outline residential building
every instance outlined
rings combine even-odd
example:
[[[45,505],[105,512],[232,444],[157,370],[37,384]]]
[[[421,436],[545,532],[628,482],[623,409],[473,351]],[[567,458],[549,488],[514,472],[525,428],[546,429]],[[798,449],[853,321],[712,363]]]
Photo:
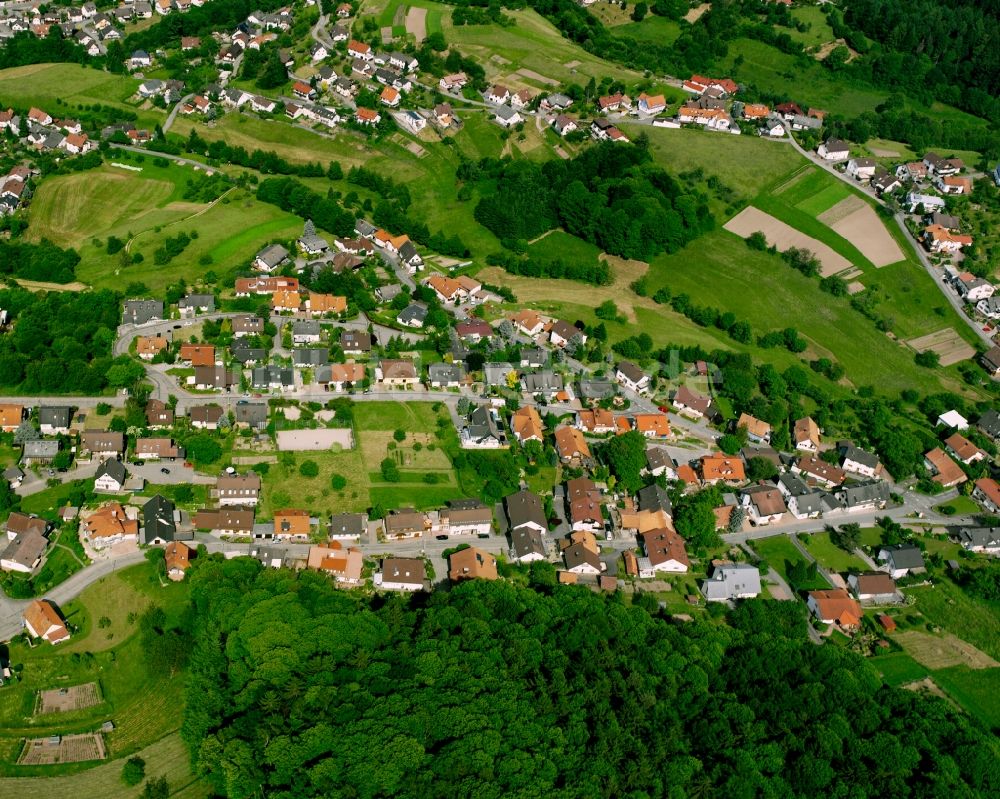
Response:
[[[23,622],[26,632],[33,638],[39,638],[53,645],[69,640],[70,634],[65,623],[53,605],[46,599],[32,601],[23,612]]]
[[[208,531],[218,535],[248,536],[254,533],[255,510],[229,506],[223,506],[218,508],[204,508],[197,511],[194,517],[193,524],[196,529]]]
[[[924,465],[933,475],[933,481],[946,488],[954,487],[966,481],[966,475],[958,465],[940,448],[934,448],[926,453],[924,457]]]
[[[707,601],[720,601],[729,602],[740,599],[754,598],[760,594],[762,589],[759,568],[753,565],[742,563],[729,563],[716,566],[713,571],[711,576],[703,581],[701,585],[701,591]]]
[[[737,429],[741,427],[746,428],[748,440],[755,443],[762,444],[769,444],[772,431],[771,425],[748,414],[742,412],[736,424]]]
[[[164,309],[163,302],[159,300],[126,300],[124,306],[122,324],[143,325],[155,321],[162,320],[164,316]]]
[[[620,361],[616,367],[615,378],[618,383],[624,387],[634,392],[639,393],[647,391],[650,387],[650,376],[633,363],[626,361]]]
[[[568,512],[567,516],[573,531],[580,531],[585,530],[596,534],[604,531],[604,517],[602,509],[603,498],[595,483],[591,479],[584,477],[570,479],[565,486],[565,495]]]
[[[808,594],[807,605],[810,611],[822,624],[834,624],[847,631],[853,631],[859,628],[863,614],[860,604],[847,593],[846,589],[832,589],[834,590],[812,591]]]
[[[761,526],[780,521],[788,510],[785,504],[782,493],[778,488],[767,485],[760,485],[745,490],[742,496],[742,506],[746,510],[752,524],[756,526]]]
[[[273,539],[278,540],[308,540],[312,527],[312,520],[307,510],[299,509],[284,509],[274,511],[273,526]]]
[[[699,461],[701,478],[705,484],[713,485],[719,482],[724,482],[730,485],[738,485],[746,480],[745,467],[743,461],[739,458],[725,455],[721,452],[716,454],[703,456]]]
[[[841,468],[846,472],[864,477],[875,478],[881,471],[881,465],[877,456],[850,444],[840,446],[841,462]]]
[[[8,526],[8,540],[0,555],[0,567],[3,571],[30,574],[40,565],[48,545],[48,540],[42,532],[35,528],[31,528],[17,532],[12,535]]]
[[[809,416],[796,420],[793,429],[793,442],[797,450],[815,453],[819,452],[820,442],[820,431],[818,426],[814,420]]]
[[[921,550],[913,544],[907,544],[883,547],[879,552],[877,560],[881,565],[882,570],[886,571],[893,579],[897,580],[909,574],[917,574],[926,572],[926,567]]]
[[[491,535],[493,524],[493,514],[491,509],[474,500],[453,502],[450,507],[439,510],[439,522],[440,528],[451,536],[474,535],[480,537],[485,537]]]
[[[555,447],[561,461],[565,464],[579,467],[590,465],[593,461],[589,447],[582,433],[579,429],[569,426],[560,426],[555,431]]]
[[[884,509],[888,503],[890,496],[889,487],[887,483],[880,481],[863,484],[849,486],[838,491],[835,496],[847,512],[858,512]]]
[[[362,581],[364,562],[363,554],[359,548],[353,547],[344,550],[339,541],[332,541],[330,545],[315,545],[309,548],[307,568],[327,573],[334,577],[337,583],[350,586],[359,585]]]
[[[801,458],[791,466],[791,471],[795,474],[802,475],[805,479],[816,483],[827,488],[832,488],[843,484],[847,476],[845,471],[814,456],[810,455]]]
[[[73,408],[68,406],[40,406],[37,411],[40,431],[43,435],[69,434]]]
[[[528,441],[535,441],[542,442],[544,435],[544,427],[540,416],[534,406],[524,406],[511,415],[511,429],[518,442],[523,444]]]
[[[118,458],[123,454],[125,447],[125,441],[124,434],[119,432],[88,430],[81,434],[81,444],[83,449],[91,454],[91,456],[99,459]]]
[[[97,471],[95,476],[94,489],[96,493],[116,493],[122,491],[127,477],[125,466],[116,459],[107,459],[102,462]]]
[[[825,160],[834,161],[846,160],[850,156],[849,145],[840,139],[831,138],[820,144],[817,150],[817,154]]]
[[[690,567],[690,562],[686,549],[684,540],[670,527],[647,531],[640,535],[643,550],[653,572],[686,573]]]
[[[81,526],[85,536],[96,551],[124,542],[131,542],[138,543],[139,533],[139,522],[133,511],[131,515],[120,503],[112,502],[104,505],[84,519]]]
[[[882,605],[899,603],[902,598],[892,577],[882,572],[865,572],[858,574],[851,574],[848,578],[848,585],[851,592],[861,604]]]
[[[988,455],[981,449],[971,441],[961,434],[956,432],[947,438],[944,443],[948,451],[953,455],[962,463],[966,465],[970,465],[978,461],[988,460]]]
[[[328,540],[333,541],[359,541],[367,535],[368,531],[367,525],[368,521],[366,514],[356,513],[344,513],[332,515],[328,530]]]
[[[703,418],[713,418],[715,414],[711,398],[697,393],[685,386],[681,386],[675,393],[672,402],[673,406],[680,414],[696,420]]]
[[[260,476],[257,472],[251,471],[242,475],[236,474],[224,474],[218,478],[216,486],[219,504],[225,506],[237,505],[256,506],[260,496],[261,484]]]
[[[24,419],[24,406],[20,404],[15,404],[5,403],[0,405],[0,429],[4,432],[12,432],[16,430]]]
[[[164,563],[168,578],[173,581],[182,581],[187,571],[190,567],[190,560],[195,556],[195,549],[180,541],[173,541],[164,548]]]
[[[402,540],[420,537],[431,528],[430,520],[424,513],[408,508],[393,511],[385,517],[384,522],[385,535],[388,540]]]
[[[964,527],[959,529],[956,537],[961,546],[967,551],[995,555],[1000,555],[1000,528],[992,528],[982,527],[972,528]]]
[[[200,405],[189,408],[189,416],[192,427],[200,429],[206,429],[213,430],[217,429],[222,418],[225,414],[224,410],[221,406],[215,405]]]
[[[614,432],[616,428],[615,418],[613,412],[607,409],[596,408],[579,411],[577,415],[577,428],[585,432],[598,435]]]
[[[449,557],[449,579],[453,582],[469,579],[475,579],[494,580],[498,579],[496,558],[491,554],[474,546],[453,552]]]
[[[382,563],[381,571],[375,574],[373,581],[376,589],[410,592],[425,590],[427,586],[426,571],[424,560],[416,558],[385,558]]]
[[[467,422],[460,432],[461,444],[462,448],[498,448],[507,446],[506,438],[498,423],[498,414],[493,408],[487,405],[479,405],[474,408],[469,415]]]
[[[578,575],[600,575],[604,567],[597,553],[581,543],[574,543],[563,550],[563,557],[568,572]]]
[[[988,512],[992,514],[1000,514],[1000,484],[995,480],[991,478],[982,478],[975,481],[974,486],[975,486],[971,496],[976,501]]]
[[[182,537],[179,533],[176,513],[174,503],[158,494],[145,503],[142,509],[143,517],[143,543],[147,545],[165,544]],[[190,538],[192,536],[188,535],[184,537]]]

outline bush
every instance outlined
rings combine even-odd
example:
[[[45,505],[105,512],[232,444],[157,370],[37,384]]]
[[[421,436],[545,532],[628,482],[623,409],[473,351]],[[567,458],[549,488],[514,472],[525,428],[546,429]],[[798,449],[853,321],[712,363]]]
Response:
[[[398,442],[403,442],[406,437],[406,432],[401,429],[396,429],[393,434],[394,440]]]
[[[334,472],[331,476],[331,487],[335,490],[343,490],[347,485],[347,479],[342,475]]]
[[[316,462],[307,460],[300,465],[299,470],[300,475],[307,478],[314,478],[318,476],[319,472],[319,467]]]
[[[400,482],[401,476],[397,464],[392,458],[386,458],[381,463],[381,474],[383,479],[387,482]]]
[[[128,786],[134,786],[139,784],[145,778],[145,762],[141,757],[133,756],[127,760],[122,769],[121,775],[121,779],[124,784]]]

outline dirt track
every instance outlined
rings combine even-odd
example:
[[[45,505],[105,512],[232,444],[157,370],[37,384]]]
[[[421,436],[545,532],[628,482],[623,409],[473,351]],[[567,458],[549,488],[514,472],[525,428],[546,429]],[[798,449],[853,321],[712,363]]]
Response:
[[[852,266],[850,262],[827,245],[810,237],[770,215],[750,205],[724,225],[725,229],[745,238],[758,231],[764,234],[769,245],[775,245],[780,252],[793,247],[810,250],[821,263],[821,275],[825,277],[844,271]]]

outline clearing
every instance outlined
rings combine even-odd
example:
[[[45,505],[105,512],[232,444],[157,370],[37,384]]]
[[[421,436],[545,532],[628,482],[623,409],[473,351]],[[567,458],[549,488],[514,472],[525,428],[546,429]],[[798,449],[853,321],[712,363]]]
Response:
[[[711,9],[711,3],[705,2],[696,7],[691,9],[684,15],[683,19],[687,22],[691,24],[695,23],[699,19],[709,10]]]
[[[930,334],[908,341],[909,346],[918,352],[931,350],[938,353],[941,365],[946,366],[974,357],[976,352],[975,348],[970,345],[952,328],[946,328]]]
[[[58,712],[66,712],[83,709],[97,705],[101,703],[99,686],[94,682],[64,688],[39,691],[36,715]]]
[[[985,653],[951,633],[936,635],[914,631],[906,631],[895,636],[895,640],[919,663],[932,670],[942,669],[962,665],[972,669],[988,669],[1000,667],[998,662]]]
[[[889,233],[873,208],[858,196],[850,195],[819,215],[818,220],[852,243],[878,268],[904,260],[904,255],[896,241]]]
[[[746,239],[755,232],[762,232],[765,236],[768,244],[782,251],[795,247],[811,251],[821,263],[821,276],[834,275],[851,267],[851,262],[822,242],[810,237],[778,219],[750,205],[727,222],[723,228]]]
[[[316,429],[284,430],[276,432],[278,450],[283,451],[317,451],[350,449],[354,446],[352,431],[346,428],[335,428],[327,429],[320,428]]]

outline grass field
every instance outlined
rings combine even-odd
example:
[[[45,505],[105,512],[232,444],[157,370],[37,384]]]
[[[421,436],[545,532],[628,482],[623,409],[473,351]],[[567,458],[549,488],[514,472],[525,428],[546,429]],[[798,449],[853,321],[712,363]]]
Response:
[[[599,79],[609,76],[627,81],[642,80],[642,74],[601,59],[563,37],[556,27],[533,11],[504,9],[504,13],[513,17],[517,23],[509,29],[494,25],[453,26],[449,15],[444,19],[442,27],[446,40],[467,55],[474,57],[483,65],[489,78],[501,75],[507,76],[521,69],[529,69],[551,80],[584,84],[592,77]],[[578,62],[574,67],[565,66],[573,62]]]
[[[170,583],[162,587],[151,566],[146,563],[103,578],[62,608],[68,623],[79,628],[67,646],[56,648],[43,644],[32,649],[17,641],[10,645],[10,663],[22,676],[0,692],[0,774],[33,776],[84,771],[86,764],[45,767],[16,767],[10,763],[22,737],[92,731],[109,718],[115,722],[115,730],[105,737],[112,757],[132,753],[178,728],[180,721],[179,708],[183,707],[183,676],[151,675],[147,668],[134,622],[128,622],[128,612],[139,612],[152,601],[162,606],[170,619],[177,620],[187,597],[187,584]],[[32,719],[36,691],[67,685],[75,685],[97,680],[105,701],[95,707]],[[106,615],[111,625],[102,628],[98,622]]]
[[[800,538],[808,550],[816,559],[820,565],[839,573],[851,570],[864,571],[868,566],[858,557],[841,549],[832,543],[829,533],[822,533],[814,533]]]
[[[648,42],[659,45],[670,45],[679,37],[681,30],[679,22],[667,18],[649,14],[640,22],[629,22],[611,28],[612,33],[617,36],[628,37],[640,42]]]
[[[787,535],[778,535],[751,542],[752,548],[778,572],[787,580],[789,566],[799,562],[803,562],[806,560]],[[818,575],[814,584],[801,587],[808,589],[824,589],[829,587],[826,581]]]
[[[908,588],[903,592],[916,599],[915,608],[929,620],[978,648],[995,659],[1000,659],[1000,603],[972,599],[947,578],[935,580],[934,585]]]
[[[125,758],[104,763],[76,774],[60,776],[27,778],[0,778],[0,794],[21,799],[52,799],[56,797],[72,797],[76,799],[137,799],[142,793],[143,785],[128,787],[121,782],[121,773]],[[188,752],[178,733],[172,733],[140,750],[137,754],[146,762],[146,774],[151,777],[166,776],[172,796],[187,799],[204,799],[210,795],[210,790],[191,773]]]
[[[928,675],[928,670],[909,655],[904,652],[894,652],[871,658],[868,662],[880,671],[886,683],[892,686],[899,686],[922,679]]]
[[[967,515],[976,514],[981,512],[979,505],[969,497],[961,495],[935,507],[935,510],[940,511],[945,508],[949,508],[953,510],[955,515]]]
[[[969,714],[991,729],[1000,728],[1000,703],[997,699],[1000,694],[1000,668],[984,669],[971,669],[965,666],[954,666],[949,668],[934,671],[932,676],[935,682],[963,707]]]
[[[150,126],[166,118],[165,112],[155,109],[143,112],[129,100],[135,93],[140,81],[132,77],[117,75],[69,63],[63,64],[34,64],[0,71],[0,95],[6,103],[23,106],[37,105],[56,117],[62,116],[73,117],[75,112],[98,103],[135,112],[139,117],[139,123]]]
[[[778,28],[779,32],[787,33],[793,40],[801,42],[807,47],[814,47],[834,40],[833,32],[820,6],[802,6],[793,9],[790,13],[796,21],[806,23],[810,28],[806,32],[801,32],[793,28]]]

